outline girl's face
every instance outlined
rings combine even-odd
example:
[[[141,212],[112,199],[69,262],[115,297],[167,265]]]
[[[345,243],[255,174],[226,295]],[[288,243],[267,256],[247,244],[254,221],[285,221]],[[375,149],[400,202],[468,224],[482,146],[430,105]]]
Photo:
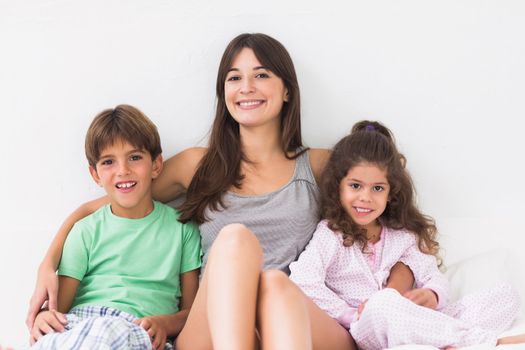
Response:
[[[384,211],[386,207],[389,196],[390,187],[388,182],[386,169],[382,169],[376,165],[368,163],[360,163],[350,169],[340,183],[340,199],[342,206],[355,223],[366,229],[370,229],[377,226],[377,220]]]
[[[271,123],[279,125],[279,117],[284,102],[287,101],[287,91],[281,78],[277,76],[267,68],[262,66],[251,49],[243,48],[233,61],[230,69],[226,77],[225,86],[225,101],[228,109],[233,118],[243,127],[254,127]]]

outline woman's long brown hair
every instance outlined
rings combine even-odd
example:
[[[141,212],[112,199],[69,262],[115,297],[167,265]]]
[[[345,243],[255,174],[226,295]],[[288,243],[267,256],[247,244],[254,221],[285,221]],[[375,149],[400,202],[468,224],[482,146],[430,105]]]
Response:
[[[298,83],[293,63],[289,54],[282,44],[268,35],[258,33],[254,34],[245,33],[234,38],[224,51],[219,67],[216,85],[217,108],[213,125],[211,130],[208,148],[188,188],[185,201],[180,208],[181,214],[179,221],[184,222],[192,220],[198,224],[206,222],[205,209],[218,210],[225,207],[222,198],[223,194],[233,186],[241,188],[243,176],[240,171],[242,162],[249,162],[242,150],[238,123],[233,119],[226,106],[224,87],[226,77],[233,61],[239,52],[244,48],[251,49],[261,64],[282,79],[285,87],[288,92],[288,101],[283,104],[280,117],[281,147],[287,158],[294,159],[306,150],[298,151],[302,146],[300,112],[300,96]]]
[[[416,204],[415,189],[411,178],[405,167],[406,162],[404,156],[398,152],[393,135],[389,129],[379,123],[365,120],[355,124],[350,135],[346,136],[336,144],[324,171],[321,182],[321,207],[322,217],[327,219],[330,229],[343,233],[343,244],[348,247],[358,241],[364,247],[367,240],[366,230],[358,226],[346,212],[340,201],[340,184],[350,169],[362,163],[372,164],[386,170],[388,182],[390,186],[389,200],[387,206],[380,219],[385,226],[395,229],[405,229],[417,235],[419,248],[423,253],[437,255],[439,248],[439,244],[436,240],[437,230],[433,219],[421,213]]]

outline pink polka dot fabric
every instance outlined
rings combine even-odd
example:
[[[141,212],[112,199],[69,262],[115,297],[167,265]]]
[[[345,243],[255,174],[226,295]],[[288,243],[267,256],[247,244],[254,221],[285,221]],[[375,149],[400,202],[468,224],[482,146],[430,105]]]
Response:
[[[378,349],[407,344],[431,345],[436,347],[463,346],[485,343],[495,344],[498,334],[509,327],[519,312],[519,297],[513,289],[506,285],[501,287],[468,295],[454,304],[448,305],[448,282],[443,274],[439,271],[435,257],[423,253],[418,249],[416,236],[408,231],[383,228],[381,239],[374,247],[375,258],[371,259],[366,249],[364,254],[357,243],[350,247],[343,247],[341,235],[329,229],[326,222],[321,221],[312,239],[297,261],[290,265],[291,279],[322,309],[348,329],[361,349]],[[392,289],[385,289],[390,270],[398,260],[409,266],[414,274],[416,288],[430,288],[438,295],[438,311],[416,305]],[[368,300],[361,316],[357,319],[357,307]]]

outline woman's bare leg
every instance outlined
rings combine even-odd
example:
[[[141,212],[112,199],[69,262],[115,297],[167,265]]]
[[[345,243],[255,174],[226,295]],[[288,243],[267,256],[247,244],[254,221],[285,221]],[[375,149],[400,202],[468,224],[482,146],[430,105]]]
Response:
[[[261,337],[261,348],[264,350],[268,349],[275,350],[290,350],[297,349],[311,350],[312,346],[309,317],[307,306],[300,292],[297,288],[290,288],[290,280],[283,272],[275,270],[262,272],[259,288],[258,319],[258,326]]]
[[[525,343],[525,333],[517,335],[503,337],[499,339],[498,338],[497,345],[512,344],[516,344]]]
[[[300,349],[329,350],[355,350],[356,346],[348,331],[341,326],[316,305],[282,272],[272,271],[267,271],[262,274],[261,280],[258,309],[258,320],[262,346],[263,349]]]
[[[246,350],[255,348],[255,323],[256,305],[260,273],[262,266],[262,251],[258,241],[251,231],[241,224],[232,224],[223,228],[212,246],[200,287],[187,319],[185,326],[177,339],[177,349],[184,350]]]

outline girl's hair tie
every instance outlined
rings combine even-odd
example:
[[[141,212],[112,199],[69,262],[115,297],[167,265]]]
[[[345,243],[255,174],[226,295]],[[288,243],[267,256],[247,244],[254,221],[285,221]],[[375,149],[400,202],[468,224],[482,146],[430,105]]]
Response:
[[[371,124],[367,124],[365,128],[366,131],[374,131],[376,130],[375,126]]]

